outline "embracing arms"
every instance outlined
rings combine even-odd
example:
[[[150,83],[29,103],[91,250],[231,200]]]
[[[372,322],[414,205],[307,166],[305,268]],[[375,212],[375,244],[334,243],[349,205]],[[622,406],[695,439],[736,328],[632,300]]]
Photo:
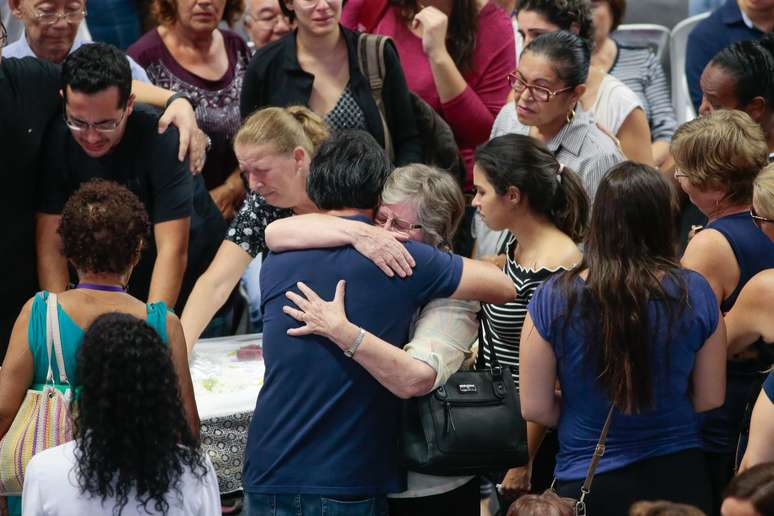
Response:
[[[392,276],[392,270],[402,277],[410,275],[414,260],[398,239],[406,239],[407,235],[400,233],[395,233],[364,223],[321,214],[308,214],[275,221],[266,227],[266,241],[269,248],[277,252],[298,249],[351,245],[362,254],[373,261],[387,276]],[[451,297],[455,299],[467,299],[499,304],[511,301],[516,297],[515,287],[503,272],[491,264],[463,258],[463,273],[459,285]]]
[[[457,371],[469,352],[478,328],[477,316],[478,303],[444,300],[435,300],[425,307],[420,314],[412,340],[401,349],[364,330],[363,340],[352,357],[386,388],[399,397],[404,399],[423,395],[444,384],[450,375]],[[295,336],[314,334],[322,335],[336,344],[343,352],[349,349],[358,337],[361,329],[347,319],[344,307],[345,281],[338,282],[334,299],[327,303],[302,282],[297,285],[303,296],[290,291],[285,294],[297,307],[285,306],[282,310],[305,325],[288,330],[288,335]]]

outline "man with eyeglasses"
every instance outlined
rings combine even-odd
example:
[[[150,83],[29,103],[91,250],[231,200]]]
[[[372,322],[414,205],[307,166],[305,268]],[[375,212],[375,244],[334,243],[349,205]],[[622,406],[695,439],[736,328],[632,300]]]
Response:
[[[293,28],[293,23],[284,16],[279,6],[279,0],[245,0],[245,13],[243,19],[244,26],[253,44],[253,48],[256,50],[272,42],[277,40],[289,32]]]
[[[86,14],[85,0],[8,0],[13,15],[23,22],[25,29],[21,37],[3,49],[3,56],[20,58],[31,56],[60,65],[66,56],[88,42],[78,34],[78,28]],[[141,66],[127,56],[131,67],[133,79],[149,83],[148,76]]]
[[[59,67],[36,58],[10,59],[2,56],[7,41],[5,27],[0,19],[0,169],[3,185],[0,191],[0,279],[3,285],[0,300],[0,361],[4,357],[11,330],[22,306],[38,289],[34,229],[38,162],[44,143],[45,129],[54,117],[61,116],[62,100],[59,94],[61,79]],[[195,115],[189,101],[171,92],[146,83],[134,81],[132,86],[138,97],[151,104],[166,109],[158,124],[162,131],[172,124],[179,128],[178,160],[182,161],[188,152],[192,170],[201,170],[204,160],[206,139],[196,125]]]
[[[153,232],[128,285],[128,291],[136,297],[150,302],[163,301],[170,307],[181,308],[196,278],[209,264],[226,231],[225,223],[206,190],[201,175],[191,177],[187,162],[178,162],[177,135],[172,131],[159,135],[157,125],[158,111],[135,103],[130,91],[131,75],[124,54],[113,46],[102,43],[85,44],[66,58],[62,66],[64,117],[54,121],[47,132],[41,171],[42,182],[36,233],[40,288],[56,292],[66,288],[70,278],[66,262],[60,251],[60,240],[57,232],[61,211],[65,202],[81,183],[97,177],[117,181],[133,191],[143,202],[153,224]]]

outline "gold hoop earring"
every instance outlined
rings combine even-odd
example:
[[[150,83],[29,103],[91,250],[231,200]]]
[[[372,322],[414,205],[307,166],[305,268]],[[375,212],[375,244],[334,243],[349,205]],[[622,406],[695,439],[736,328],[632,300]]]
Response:
[[[575,109],[574,108],[570,110],[567,115],[566,118],[567,123],[569,124],[572,122],[576,115]]]

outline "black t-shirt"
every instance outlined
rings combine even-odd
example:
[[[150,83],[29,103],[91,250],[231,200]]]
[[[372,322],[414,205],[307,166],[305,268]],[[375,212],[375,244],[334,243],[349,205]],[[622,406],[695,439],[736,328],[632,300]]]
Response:
[[[59,68],[49,63],[32,58],[1,58],[0,63],[0,173],[2,180],[0,191],[0,269],[2,276],[2,295],[0,299],[0,361],[4,356],[12,326],[24,302],[33,295],[37,289],[34,237],[35,191],[37,183],[37,161],[45,129],[49,122],[61,109]]]
[[[177,159],[179,138],[177,129],[171,126],[164,134],[158,135],[157,126],[159,111],[147,106],[136,105],[128,119],[123,139],[106,155],[96,159],[88,156],[71,134],[63,119],[54,120],[48,130],[42,163],[43,171],[39,212],[60,214],[66,201],[81,183],[93,178],[102,178],[116,181],[135,193],[144,205],[153,224],[184,218],[191,216],[188,263],[184,285],[177,307],[181,307],[195,280],[209,264],[226,230],[225,223],[205,188],[201,176],[192,177],[188,169],[188,160],[181,162]],[[156,255],[152,234],[129,283],[129,292],[140,299],[146,300]]]

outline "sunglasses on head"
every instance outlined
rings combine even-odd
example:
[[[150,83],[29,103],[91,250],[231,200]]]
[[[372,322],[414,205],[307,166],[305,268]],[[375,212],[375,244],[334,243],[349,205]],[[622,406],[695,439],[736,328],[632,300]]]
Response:
[[[761,230],[764,223],[774,223],[774,219],[767,218],[759,215],[755,210],[755,208],[751,206],[750,211],[750,215],[755,225]]]

